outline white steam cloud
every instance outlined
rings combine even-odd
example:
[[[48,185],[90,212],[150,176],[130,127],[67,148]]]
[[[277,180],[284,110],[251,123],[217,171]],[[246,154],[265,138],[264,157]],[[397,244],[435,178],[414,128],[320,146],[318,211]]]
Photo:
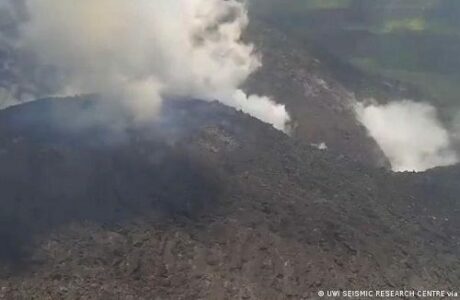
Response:
[[[261,65],[260,60],[253,47],[241,41],[241,35],[248,23],[247,11],[243,3],[235,0],[73,0],[26,0],[27,20],[20,27],[18,47],[23,52],[29,54],[41,68],[52,74],[53,82],[47,85],[53,94],[100,93],[112,98],[119,98],[137,113],[139,119],[150,118],[155,115],[164,97],[188,97],[220,101],[252,115],[284,131],[290,118],[283,105],[277,104],[269,98],[253,95],[247,95],[238,87]]]
[[[380,105],[372,104],[367,106],[360,104],[357,109],[358,118],[368,130],[370,134],[376,141],[389,159],[394,171],[424,171],[428,169],[440,166],[446,166],[454,164],[458,162],[458,158],[455,152],[452,148],[451,140],[448,132],[443,126],[438,118],[436,109],[432,106],[428,104],[415,102],[406,100]]]
[[[0,109],[1,109],[21,103],[16,99],[8,89],[0,87]]]

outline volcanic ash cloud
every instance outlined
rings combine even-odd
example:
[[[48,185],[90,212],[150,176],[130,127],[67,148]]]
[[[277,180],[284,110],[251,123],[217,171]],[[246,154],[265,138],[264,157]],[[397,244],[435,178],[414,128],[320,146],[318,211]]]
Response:
[[[359,119],[368,130],[370,135],[374,138],[389,159],[394,171],[424,171],[428,169],[440,166],[446,166],[454,164],[458,162],[458,157],[452,146],[450,135],[438,118],[436,109],[432,106],[426,103],[419,103],[408,100],[390,102],[385,105],[372,104],[370,105],[358,105],[357,112]]]
[[[241,42],[241,35],[248,23],[248,16],[244,4],[235,0],[96,0],[26,0],[27,19],[21,23],[19,37],[15,43],[19,52],[25,53],[36,66],[33,70],[42,70],[44,76],[33,76],[34,84],[44,89],[37,88],[39,96],[54,94],[63,95],[82,93],[101,93],[110,99],[119,98],[131,108],[140,119],[150,118],[157,112],[163,97],[186,97],[220,101],[250,114],[284,131],[290,118],[284,107],[265,96],[247,95],[238,87],[262,64],[252,45]],[[47,82],[40,82],[41,78],[46,78]]]

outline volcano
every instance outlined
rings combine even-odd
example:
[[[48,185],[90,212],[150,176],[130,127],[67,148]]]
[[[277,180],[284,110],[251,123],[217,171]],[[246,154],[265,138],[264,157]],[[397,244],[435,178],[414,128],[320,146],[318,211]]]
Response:
[[[384,168],[375,168],[332,150],[323,150],[291,137],[252,117],[216,102],[176,99],[165,101],[158,118],[150,122],[138,123],[121,106],[109,105],[95,95],[70,98],[39,100],[0,111],[0,184],[1,198],[0,256],[1,262],[0,299],[315,299],[319,290],[360,289],[452,289],[460,282],[458,202],[453,195],[458,195],[459,167],[440,168],[424,173],[393,173]]]

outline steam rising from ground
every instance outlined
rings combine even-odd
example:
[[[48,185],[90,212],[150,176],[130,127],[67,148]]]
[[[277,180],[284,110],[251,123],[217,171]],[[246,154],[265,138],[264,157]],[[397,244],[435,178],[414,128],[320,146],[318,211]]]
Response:
[[[17,48],[34,62],[46,77],[47,82],[36,83],[41,93],[66,95],[98,92],[112,99],[119,99],[133,109],[139,119],[153,118],[164,97],[189,97],[220,101],[250,114],[283,130],[289,118],[284,106],[276,104],[269,98],[246,94],[237,88],[260,66],[260,60],[252,46],[241,42],[241,34],[249,22],[245,6],[236,0],[96,0],[26,0],[27,19],[21,24]]]
[[[405,100],[382,105],[371,104],[367,106],[359,105],[357,110],[359,119],[365,126],[368,130],[370,134],[377,142],[391,162],[394,171],[424,171],[431,168],[439,166],[446,166],[454,164],[458,162],[458,158],[452,147],[451,139],[448,132],[438,119],[436,108],[428,104]]]

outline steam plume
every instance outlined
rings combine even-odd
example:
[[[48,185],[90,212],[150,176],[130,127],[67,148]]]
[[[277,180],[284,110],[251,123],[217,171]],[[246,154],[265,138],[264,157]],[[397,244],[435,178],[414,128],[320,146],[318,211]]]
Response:
[[[96,0],[26,0],[27,19],[21,23],[17,45],[17,50],[33,60],[36,72],[47,76],[35,76],[33,85],[38,94],[70,94],[99,92],[109,98],[123,100],[141,119],[153,117],[165,96],[191,97],[212,100],[217,99],[225,104],[242,110],[284,131],[289,117],[284,107],[277,104],[267,97],[246,94],[237,88],[260,66],[260,60],[252,46],[242,42],[240,37],[248,22],[247,12],[243,3],[233,0]]]
[[[403,101],[397,101],[384,105],[370,104],[372,105],[359,105],[357,109],[358,117],[368,130],[371,136],[375,139],[389,159],[392,165],[393,171],[424,171],[431,168],[439,166],[446,166],[454,164],[458,162],[458,158],[452,147],[451,139],[448,132],[438,119],[436,108],[428,104],[405,100]]]

